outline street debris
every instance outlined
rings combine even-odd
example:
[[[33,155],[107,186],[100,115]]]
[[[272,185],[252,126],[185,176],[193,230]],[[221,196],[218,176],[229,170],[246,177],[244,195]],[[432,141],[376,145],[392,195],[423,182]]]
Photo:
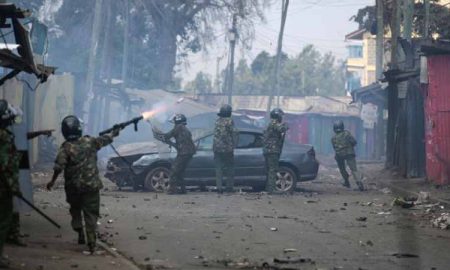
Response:
[[[294,248],[285,248],[283,251],[284,253],[297,252],[298,250]]]
[[[112,224],[114,221],[111,219],[107,221],[108,224]]]
[[[419,195],[417,200],[417,204],[424,204],[429,203],[430,199],[430,194],[429,192],[421,191],[420,190]]]
[[[146,240],[147,238],[148,237],[144,235],[140,235],[142,236],[139,236],[139,240]]]
[[[273,231],[278,231],[278,228],[275,227],[271,227],[270,230]]]
[[[418,258],[419,256],[414,254],[406,253],[394,253],[390,255],[393,256],[397,258]]]
[[[450,229],[450,214],[448,213],[442,213],[439,217],[432,220],[432,226],[435,227],[439,228],[443,230],[447,230]]]
[[[304,263],[313,262],[312,259],[308,258],[293,258],[288,257],[284,258],[274,258],[273,261],[274,263],[287,264]]]
[[[398,197],[394,199],[392,203],[392,206],[399,206],[406,209],[411,208],[415,205],[414,201],[409,200],[411,201],[406,200],[403,198]]]
[[[356,218],[356,221],[364,222],[367,221],[367,217],[360,217]]]
[[[391,194],[392,192],[389,188],[385,187],[385,188],[379,190],[384,194]]]

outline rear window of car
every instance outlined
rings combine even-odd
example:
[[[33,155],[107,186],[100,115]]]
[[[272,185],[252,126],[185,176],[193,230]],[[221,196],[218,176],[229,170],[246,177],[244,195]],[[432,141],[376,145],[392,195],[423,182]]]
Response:
[[[239,136],[238,143],[236,148],[240,149],[257,148],[261,148],[262,146],[262,135],[258,134],[248,133],[240,133]]]

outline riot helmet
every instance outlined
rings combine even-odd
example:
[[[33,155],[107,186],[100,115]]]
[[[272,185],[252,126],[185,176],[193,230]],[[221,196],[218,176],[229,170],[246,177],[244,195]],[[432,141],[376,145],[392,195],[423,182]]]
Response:
[[[231,117],[232,112],[232,108],[231,105],[227,104],[226,104],[222,106],[221,107],[218,114],[217,115],[221,117]]]
[[[334,132],[338,133],[344,131],[344,124],[342,120],[337,120],[339,121],[335,121],[333,125],[333,128]]]
[[[280,108],[277,108],[273,109],[270,113],[270,117],[271,119],[275,119],[281,122],[282,120],[282,118],[284,114],[283,110],[279,109]]]
[[[79,139],[82,135],[82,120],[81,120],[77,117],[73,115],[69,115],[62,120],[61,126],[61,130],[63,135],[66,140],[70,141]]]
[[[171,119],[173,120],[169,121],[175,124],[182,124],[186,125],[187,123],[187,119],[185,115],[183,114],[177,114]]]
[[[0,128],[5,128],[13,124],[14,124],[16,116],[20,113],[5,100],[4,99],[0,99]]]

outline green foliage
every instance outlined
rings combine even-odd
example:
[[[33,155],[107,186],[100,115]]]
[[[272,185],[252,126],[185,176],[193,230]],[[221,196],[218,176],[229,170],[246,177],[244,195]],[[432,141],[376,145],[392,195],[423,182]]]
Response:
[[[194,80],[188,83],[185,87],[186,90],[190,92],[200,94],[204,94],[211,93],[212,91],[212,84],[211,77],[203,72],[198,72]]]
[[[279,86],[281,95],[294,96],[322,95],[329,96],[337,96],[345,94],[345,67],[344,63],[336,63],[335,57],[330,53],[322,54],[312,45],[307,45],[296,57],[289,57],[283,53],[280,75]],[[235,69],[235,73],[233,93],[237,95],[269,95],[274,81],[275,57],[264,51],[257,55],[253,62],[249,65],[245,59],[240,60]],[[226,81],[226,69],[222,73],[222,81]],[[226,93],[226,84],[224,84],[221,92]],[[188,85],[196,85],[197,77],[195,81],[188,83]],[[198,75],[204,76],[203,72]]]
[[[439,5],[438,0],[430,0],[430,26],[429,30],[430,34],[438,34],[440,38],[446,39],[450,38],[450,10],[448,6]],[[365,29],[369,31],[376,29],[376,6],[367,6],[359,10],[355,16],[351,17],[351,19],[359,24],[359,29]],[[413,28],[416,35],[420,35],[424,32],[423,28],[425,24],[424,20],[425,18],[425,10],[424,5],[421,0],[420,2],[415,3],[414,9]],[[392,16],[393,4],[392,0],[384,0],[384,24],[387,30],[390,24]]]

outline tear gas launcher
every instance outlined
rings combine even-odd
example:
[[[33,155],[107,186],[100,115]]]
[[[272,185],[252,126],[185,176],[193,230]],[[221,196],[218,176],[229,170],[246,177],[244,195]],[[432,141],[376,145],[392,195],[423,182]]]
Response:
[[[140,117],[136,117],[128,121],[117,124],[116,124],[111,128],[105,130],[99,133],[100,136],[110,133],[114,130],[119,129],[121,130],[132,124],[134,124],[134,130],[137,131],[138,131],[138,122],[144,119],[144,116],[138,116]]]

